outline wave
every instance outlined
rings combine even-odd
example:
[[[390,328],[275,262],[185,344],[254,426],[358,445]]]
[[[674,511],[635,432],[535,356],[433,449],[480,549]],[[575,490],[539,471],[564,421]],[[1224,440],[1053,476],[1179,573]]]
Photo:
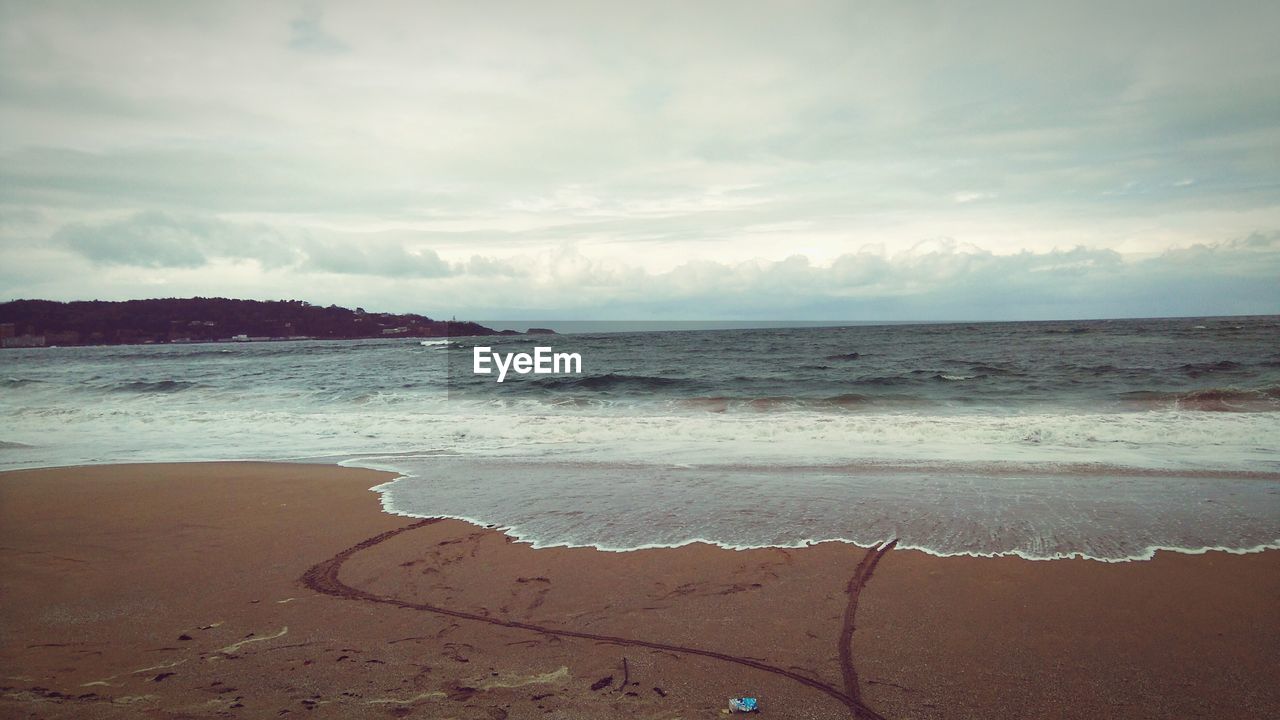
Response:
[[[111,392],[140,393],[174,393],[198,387],[197,383],[187,381],[171,380],[162,380],[160,381],[134,381],[114,384],[103,388]]]
[[[839,361],[842,360],[856,360],[860,358],[862,354],[855,352],[829,355],[824,357],[825,360]]]
[[[235,348],[220,348],[197,350],[189,350],[185,349],[178,354],[183,358],[201,358],[205,357],[218,358],[224,358],[228,356],[236,354]]]
[[[872,408],[898,408],[927,406],[935,403],[925,398],[908,395],[869,395],[854,393],[844,393],[837,395],[822,397],[768,396],[703,396],[680,399],[674,403],[679,408],[717,413],[735,411],[764,412],[861,410]]]
[[[887,376],[878,376],[853,380],[851,384],[876,387],[877,386],[898,386],[915,382],[913,379],[897,375],[891,375]]]
[[[952,382],[983,379],[989,377],[989,373],[964,374],[957,372],[927,369],[915,369],[904,375],[894,375],[878,376],[853,380],[851,384],[865,386],[894,386],[908,384],[918,384],[924,381],[935,381]]]
[[[821,399],[814,404],[820,407],[847,408],[861,408],[878,402],[882,402],[882,399],[859,394],[847,393]]]
[[[678,401],[676,404],[690,409],[721,413],[725,412],[740,401],[736,398],[724,397],[695,397]]]
[[[986,375],[1019,375],[1024,374],[1014,369],[983,363],[975,363],[970,366],[969,371],[975,373]]]
[[[1226,360],[1210,363],[1190,363],[1181,365],[1178,369],[1193,378],[1199,377],[1203,375],[1209,374],[1242,370],[1244,366],[1238,363]]]
[[[1131,404],[1148,409],[1166,409],[1211,412],[1271,412],[1280,411],[1280,385],[1254,389],[1210,388],[1186,392],[1165,392],[1143,391],[1121,393],[1121,399]]]
[[[604,391],[621,390],[644,391],[690,386],[695,385],[691,381],[664,377],[609,373],[600,375],[591,375],[580,377],[557,377],[537,379],[527,382],[529,386],[551,391],[581,390]]]

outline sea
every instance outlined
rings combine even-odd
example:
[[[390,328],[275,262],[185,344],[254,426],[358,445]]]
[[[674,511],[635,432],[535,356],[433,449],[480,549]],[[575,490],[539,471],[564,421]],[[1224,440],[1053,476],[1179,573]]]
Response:
[[[1036,560],[1076,557],[1115,562],[1148,559],[1156,550],[1253,552],[1280,547],[1280,316],[1039,322],[709,328],[560,323],[558,335],[10,349],[0,353],[0,469],[132,462],[250,460],[333,463],[392,471],[396,478],[375,488],[386,511],[416,517],[453,517],[496,528],[535,546],[591,546],[614,552],[708,541],[728,548],[793,547],[832,540],[868,546],[887,541],[939,555],[1013,555]],[[477,345],[501,353],[532,352],[537,345],[582,357],[581,373],[485,375],[473,373]]]

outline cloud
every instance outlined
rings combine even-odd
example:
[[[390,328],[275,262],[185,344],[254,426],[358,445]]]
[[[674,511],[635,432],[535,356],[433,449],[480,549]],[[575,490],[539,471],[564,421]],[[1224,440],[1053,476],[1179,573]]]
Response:
[[[330,240],[308,242],[303,251],[307,259],[298,266],[299,271],[391,278],[432,278],[445,276],[453,271],[434,251],[427,249],[407,249],[397,244],[385,242],[359,244]]]
[[[262,296],[337,301],[393,310],[427,310],[499,318],[536,317],[570,319],[802,319],[865,320],[1032,319],[1189,314],[1260,314],[1280,312],[1280,233],[1256,233],[1227,241],[1178,247],[1144,258],[1127,257],[1111,249],[1082,247],[1002,254],[945,237],[917,244],[902,252],[871,244],[823,262],[802,254],[737,261],[692,260],[654,271],[640,267],[625,253],[611,255],[566,244],[539,252],[447,258],[427,247],[387,236],[290,237],[262,225],[145,213],[96,225],[74,224],[57,231],[59,247],[112,273],[78,273],[74,283],[55,270],[42,280],[43,295],[68,298],[103,292],[93,284],[100,280],[116,286],[164,269],[172,274],[164,286],[168,294],[209,294],[209,286],[263,287]],[[5,273],[10,296],[26,295],[21,279]],[[33,267],[57,268],[59,264],[44,256],[21,261]],[[20,251],[0,249],[0,259]]]
[[[291,48],[302,51],[329,54],[345,52],[349,49],[343,42],[328,32],[323,26],[323,12],[317,3],[305,3],[299,16],[290,23],[291,35],[289,44]]]
[[[734,2],[687,3],[656,13],[646,5],[425,3],[373,0],[367,3],[157,3],[122,1],[0,5],[0,248],[6,262],[2,292],[72,292],[45,274],[53,258],[70,255],[113,283],[95,290],[116,297],[149,292],[154,284],[249,293],[316,292],[316,278],[342,278],[324,290],[366,306],[446,297],[453,308],[628,312],[859,313],[1131,313],[1203,307],[1273,308],[1275,291],[1253,279],[1272,251],[1222,245],[1219,240],[1280,229],[1280,182],[1274,158],[1280,138],[1278,3],[1256,3],[1213,14],[1193,2],[1141,2],[1106,8],[1090,3],[879,4],[854,9],[846,2],[764,3],[745,12]],[[1189,256],[1204,264],[1201,277],[1174,261]]]
[[[291,264],[299,254],[279,233],[261,224],[234,224],[211,218],[173,215],[157,212],[140,212],[125,218],[97,224],[74,223],[63,227],[52,236],[53,243],[63,246],[97,264],[155,268],[199,268],[216,259],[253,260],[268,268],[276,268]]]
[[[302,273],[327,273],[356,276],[432,278],[449,274],[452,270],[433,250],[407,247],[394,240],[369,235],[355,240],[335,233],[320,239],[308,233],[288,235],[262,223],[231,222],[212,216],[141,212],[123,218],[97,223],[75,223],[62,227],[51,237],[53,242],[96,264],[148,268],[202,268],[223,260],[255,263],[268,270],[285,268]]]

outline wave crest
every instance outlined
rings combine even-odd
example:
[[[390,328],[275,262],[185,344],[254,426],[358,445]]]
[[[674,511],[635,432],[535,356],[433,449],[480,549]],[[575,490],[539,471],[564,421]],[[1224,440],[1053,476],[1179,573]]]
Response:
[[[1124,393],[1120,396],[1127,402],[1148,409],[1167,409],[1212,412],[1269,412],[1280,411],[1280,385],[1254,389],[1222,388],[1210,388],[1182,393],[1141,391]]]
[[[542,389],[555,391],[572,390],[589,390],[600,391],[621,390],[644,391],[672,388],[689,385],[689,381],[679,379],[653,376],[637,376],[612,373],[600,375],[590,375],[579,377],[559,377],[545,378],[529,381],[529,385]]]

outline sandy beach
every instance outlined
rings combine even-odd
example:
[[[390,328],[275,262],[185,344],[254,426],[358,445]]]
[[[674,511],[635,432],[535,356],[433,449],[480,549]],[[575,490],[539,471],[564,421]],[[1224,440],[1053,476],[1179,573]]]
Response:
[[[557,548],[535,550],[496,531],[457,521],[421,521],[384,514],[371,487],[391,478],[384,473],[302,464],[213,463],[110,466],[7,472],[0,479],[0,715],[14,718],[154,717],[719,718],[729,696],[759,696],[764,716],[784,718],[1268,718],[1280,716],[1280,553],[1187,555],[1163,553],[1146,562],[1028,561],[1015,558],[940,558],[913,551],[828,544],[793,550],[730,551],[704,545],[623,553]]]

